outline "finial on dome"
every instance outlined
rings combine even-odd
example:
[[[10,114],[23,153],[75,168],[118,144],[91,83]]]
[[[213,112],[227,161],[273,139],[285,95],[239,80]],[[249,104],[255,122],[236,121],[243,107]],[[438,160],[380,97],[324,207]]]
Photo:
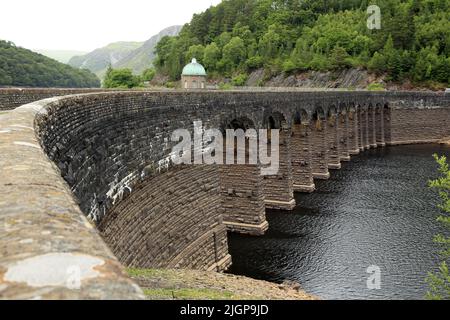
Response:
[[[197,62],[196,58],[193,58],[191,62],[192,63],[197,63]]]

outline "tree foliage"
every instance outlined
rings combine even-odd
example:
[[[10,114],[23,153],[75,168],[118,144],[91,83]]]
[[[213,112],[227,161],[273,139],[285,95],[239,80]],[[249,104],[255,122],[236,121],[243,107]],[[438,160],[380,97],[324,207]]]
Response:
[[[132,69],[114,69],[109,66],[106,73],[103,84],[104,88],[119,88],[126,89],[138,87],[142,85],[142,78],[138,76],[133,75]]]
[[[361,67],[380,74],[387,74],[394,81],[409,79],[416,82],[434,81],[449,85],[450,77],[450,7],[447,0],[294,0],[229,0],[208,9],[204,13],[195,15],[190,23],[185,25],[179,36],[163,38],[157,46],[157,70],[170,76],[173,81],[179,79],[183,67],[194,53],[198,60],[204,63],[209,73],[234,76],[250,72],[253,69],[263,67],[271,72],[293,72],[309,70],[336,70],[352,67]],[[368,15],[366,11],[369,4],[376,4],[381,8],[382,30],[368,30],[367,25]]]
[[[427,299],[438,300],[450,300],[450,276],[448,267],[448,263],[450,256],[450,237],[448,235],[440,234],[434,237],[435,242],[443,246],[443,250],[441,254],[443,261],[439,268],[439,272],[435,273],[430,273],[427,280],[430,286],[430,290],[427,294]],[[437,220],[446,227],[449,232],[450,230],[450,172],[446,157],[439,157],[435,154],[435,158],[439,165],[441,176],[437,179],[429,182],[430,187],[437,190],[443,202],[438,206],[442,213]]]
[[[96,76],[89,71],[74,68],[39,54],[23,48],[17,47],[11,42],[4,41],[0,40],[0,86],[46,87],[100,87],[100,81]]]
[[[156,70],[153,68],[149,68],[145,70],[144,70],[142,74],[142,80],[145,81],[152,81],[156,74]]]

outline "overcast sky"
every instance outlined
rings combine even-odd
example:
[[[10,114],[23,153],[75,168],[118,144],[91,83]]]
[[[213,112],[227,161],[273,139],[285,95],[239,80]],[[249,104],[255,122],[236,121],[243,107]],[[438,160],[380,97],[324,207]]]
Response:
[[[12,41],[17,45],[31,49],[69,50],[90,51],[116,41],[145,41],[164,28],[174,25],[182,25],[190,21],[193,14],[202,12],[212,5],[218,4],[222,0],[81,0],[0,0],[0,39]]]

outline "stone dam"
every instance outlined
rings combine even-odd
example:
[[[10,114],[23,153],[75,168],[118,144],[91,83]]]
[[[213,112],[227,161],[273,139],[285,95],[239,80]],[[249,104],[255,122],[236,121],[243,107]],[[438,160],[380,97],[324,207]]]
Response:
[[[385,92],[341,91],[313,92],[289,90],[227,91],[123,91],[32,89],[0,89],[0,122],[0,298],[87,299],[142,299],[142,290],[124,273],[124,267],[147,268],[181,268],[224,271],[232,264],[232,257],[228,254],[227,231],[259,236],[270,228],[265,215],[266,208],[288,210],[295,209],[294,192],[314,192],[316,179],[329,179],[331,170],[339,170],[343,161],[350,161],[352,156],[369,149],[401,144],[434,143],[450,135],[450,94],[423,92]],[[280,169],[276,175],[262,177],[259,165],[174,165],[169,158],[175,143],[170,140],[173,131],[180,128],[194,130],[194,121],[202,121],[204,128],[235,129],[280,129]]]

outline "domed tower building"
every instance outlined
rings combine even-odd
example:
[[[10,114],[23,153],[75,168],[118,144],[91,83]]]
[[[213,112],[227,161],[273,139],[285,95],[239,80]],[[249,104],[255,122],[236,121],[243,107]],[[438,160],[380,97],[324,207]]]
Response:
[[[181,79],[181,84],[184,89],[206,89],[206,79],[207,75],[204,67],[200,64],[199,64],[195,58],[193,58],[191,63],[190,63],[183,68]]]

